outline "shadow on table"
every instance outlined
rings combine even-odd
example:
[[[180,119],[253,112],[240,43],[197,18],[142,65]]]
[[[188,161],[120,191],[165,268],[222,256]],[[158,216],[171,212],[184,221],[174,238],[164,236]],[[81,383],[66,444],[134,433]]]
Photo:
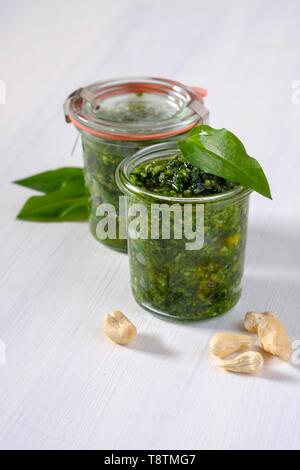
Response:
[[[294,338],[300,338],[300,231],[299,227],[276,227],[266,228],[258,226],[249,226],[249,232],[247,252],[246,272],[244,282],[244,293],[246,298],[253,298],[255,304],[257,295],[259,295],[259,302],[265,301],[271,308],[274,304],[274,309],[279,308],[283,310],[277,313],[283,316],[284,321],[287,321],[287,325]]]
[[[143,333],[140,333],[136,341],[130,347],[130,348],[141,352],[156,355],[174,357],[178,357],[179,352],[173,349],[173,350],[166,346],[162,339],[156,335],[152,335]]]
[[[250,224],[248,232],[247,249],[247,259],[251,257],[255,258],[255,266],[259,267],[261,259],[262,268],[274,267],[280,270],[280,268],[286,268],[289,270],[292,268],[298,268],[298,276],[297,280],[300,287],[300,227],[295,226],[285,227],[285,223],[283,222],[282,226],[275,226],[265,227],[262,225],[252,225]],[[251,259],[248,264],[251,266]]]
[[[225,314],[196,324],[199,328],[219,329],[221,322],[223,330],[242,329],[242,318],[240,313],[257,309],[261,311],[265,308],[272,308],[281,310],[278,314],[283,316],[291,335],[292,339],[300,339],[300,231],[299,227],[290,228],[270,226],[270,228],[258,225],[250,225],[248,233],[246,267],[243,282],[243,294],[238,304],[233,311],[237,310],[239,314],[234,316]],[[248,303],[251,298],[251,304]]]

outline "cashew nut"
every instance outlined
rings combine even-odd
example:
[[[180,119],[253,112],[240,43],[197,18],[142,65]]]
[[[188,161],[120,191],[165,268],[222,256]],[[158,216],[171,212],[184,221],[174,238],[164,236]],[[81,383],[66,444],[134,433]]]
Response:
[[[253,374],[257,373],[262,369],[264,362],[262,355],[258,352],[252,351],[248,351],[239,355],[231,360],[225,360],[219,361],[218,365],[228,371],[238,373],[249,374]]]
[[[245,329],[251,333],[257,333],[258,325],[267,313],[268,312],[258,313],[253,312],[249,312],[245,314],[244,325]]]
[[[268,352],[279,357],[287,362],[290,358],[292,353],[292,349],[287,332],[284,326],[274,314],[267,312],[259,323],[257,328],[257,332],[263,349]]]
[[[106,336],[111,340],[117,344],[126,345],[133,341],[137,334],[136,328],[133,324],[121,311],[115,311],[110,314],[106,315],[103,322],[103,331]]]
[[[216,334],[211,338],[210,343],[210,349],[212,353],[220,358],[222,358],[227,356],[242,349],[250,348],[253,347],[255,340],[254,338],[248,335],[244,335],[236,333],[231,333],[225,332]]]

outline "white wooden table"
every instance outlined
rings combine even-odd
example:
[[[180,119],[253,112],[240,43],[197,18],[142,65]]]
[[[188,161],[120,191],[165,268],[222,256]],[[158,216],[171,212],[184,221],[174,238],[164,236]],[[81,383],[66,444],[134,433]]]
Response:
[[[300,106],[292,88],[300,78],[300,3],[296,0],[276,1],[212,1],[100,0],[73,1],[0,0],[0,80],[6,84],[6,104],[0,104],[1,206],[0,249],[1,257],[0,338],[6,345],[6,365],[0,366],[0,449],[249,449],[300,449],[300,365],[283,363],[274,358],[269,360],[261,376],[253,377],[232,375],[218,370],[208,351],[208,342],[213,332],[239,328],[244,313],[249,310],[272,310],[281,316],[294,340],[300,339],[300,146],[299,142]],[[127,257],[100,246],[89,234],[86,224],[37,224],[17,222],[14,217],[31,192],[12,185],[11,181],[40,171],[65,165],[82,165],[79,145],[74,157],[69,156],[77,133],[63,122],[62,104],[67,95],[77,87],[103,78],[135,75],[165,76],[210,89],[207,104],[211,111],[211,125],[233,129],[247,144],[248,151],[262,162],[270,179],[274,198],[273,203],[256,195],[252,197],[249,238],[243,296],[237,307],[224,317],[195,325],[176,325],[159,320],[137,306],[130,293]],[[119,307],[133,319],[140,333],[135,344],[127,348],[117,347],[101,336],[102,315]]]

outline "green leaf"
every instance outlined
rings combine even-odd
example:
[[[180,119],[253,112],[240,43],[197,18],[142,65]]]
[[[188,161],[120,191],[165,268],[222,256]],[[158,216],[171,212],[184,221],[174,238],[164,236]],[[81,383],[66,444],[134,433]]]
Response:
[[[50,193],[59,189],[65,185],[71,182],[76,183],[80,187],[85,187],[83,169],[76,167],[65,167],[54,170],[48,171],[25,178],[14,182],[16,184],[39,191],[46,193]]]
[[[79,186],[74,180],[58,190],[42,196],[33,196],[27,200],[17,217],[20,220],[42,222],[87,221],[89,214],[89,198],[84,187]]]
[[[272,199],[271,193],[268,181],[263,170],[258,161],[248,155],[243,144],[236,136],[226,129],[214,129],[206,125],[200,125],[192,130],[187,138],[178,142],[181,151],[185,159],[194,166],[206,172],[223,178],[229,180],[256,191],[266,197]]]

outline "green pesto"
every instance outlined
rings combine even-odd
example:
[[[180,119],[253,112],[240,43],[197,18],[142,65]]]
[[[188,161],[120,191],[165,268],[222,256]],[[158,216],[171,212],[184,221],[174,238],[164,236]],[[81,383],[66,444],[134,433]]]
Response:
[[[224,200],[204,204],[204,245],[200,250],[186,251],[186,239],[179,240],[172,238],[172,229],[170,240],[128,239],[132,288],[134,296],[139,304],[162,316],[183,321],[193,321],[205,319],[225,313],[237,303],[241,293],[241,283],[243,272],[247,229],[249,196],[241,198]],[[162,196],[189,197],[206,196],[224,193],[234,187],[231,182],[206,174],[186,163],[181,157],[169,160],[157,160],[138,166],[130,175],[131,183],[141,189]],[[142,202],[148,207],[151,201],[136,195],[128,198],[128,207],[137,202]],[[192,210],[195,218],[195,203]],[[174,221],[171,217],[171,228]]]
[[[122,240],[118,238],[112,239],[99,240],[96,233],[97,226],[101,218],[96,213],[98,206],[103,203],[111,204],[115,207],[117,215],[116,217],[117,233],[118,234],[119,217],[118,213],[119,209],[119,197],[121,193],[117,186],[115,179],[115,172],[118,165],[123,159],[134,154],[146,144],[141,143],[100,140],[84,133],[82,136],[85,181],[90,193],[90,229],[92,234],[96,239],[109,246],[117,250],[127,252],[127,240]]]
[[[186,162],[182,156],[155,161],[151,161],[138,166],[131,174],[131,182],[135,185],[141,188],[160,195],[175,197],[192,197],[209,196],[229,191],[234,188],[234,183],[225,180],[225,179],[212,175],[206,173]]]

